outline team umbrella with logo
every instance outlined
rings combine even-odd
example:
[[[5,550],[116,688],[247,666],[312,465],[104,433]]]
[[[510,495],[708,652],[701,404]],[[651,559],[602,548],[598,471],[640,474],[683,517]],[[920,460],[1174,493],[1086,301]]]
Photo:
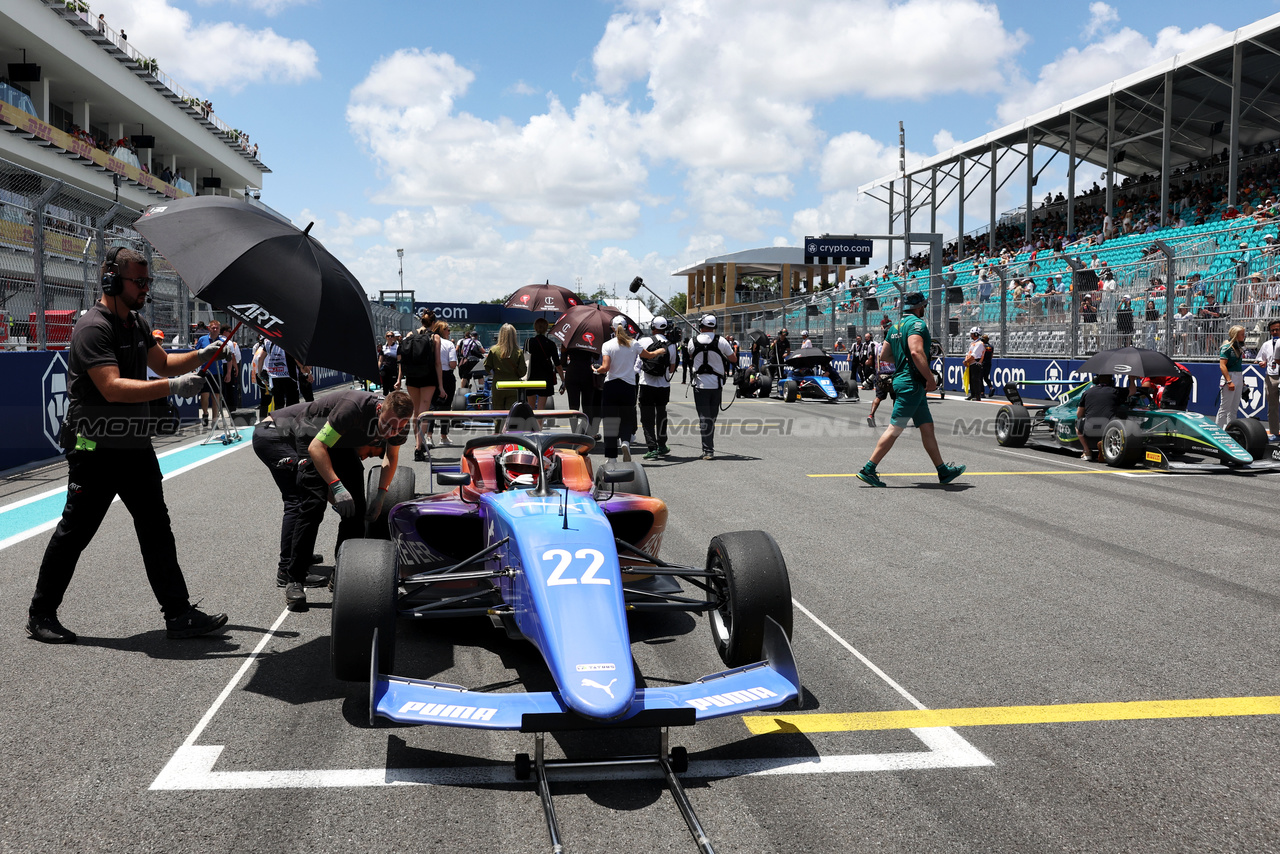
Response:
[[[302,364],[326,367],[369,379],[377,379],[376,341],[368,298],[355,276],[311,235],[283,219],[259,207],[220,196],[201,196],[166,202],[149,208],[133,226],[169,261],[195,296],[249,325],[280,346]]]
[[[1078,373],[1131,375],[1140,377],[1157,376],[1176,376],[1181,369],[1169,356],[1154,350],[1131,347],[1126,347],[1100,351],[1089,358],[1077,369]]]
[[[614,317],[622,316],[626,319],[628,332],[632,335],[638,334],[639,328],[635,322],[617,309],[606,305],[589,304],[572,307],[554,322],[551,333],[562,348],[586,350],[599,354],[604,343],[612,337],[612,322]]]
[[[548,283],[521,286],[504,302],[504,307],[526,309],[531,311],[563,313],[581,304],[577,295],[570,289]]]

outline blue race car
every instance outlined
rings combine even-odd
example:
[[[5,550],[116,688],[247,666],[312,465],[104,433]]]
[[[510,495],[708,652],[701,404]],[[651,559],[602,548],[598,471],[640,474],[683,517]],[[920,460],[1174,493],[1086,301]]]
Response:
[[[648,760],[662,767],[682,812],[688,807],[674,772],[687,768],[687,754],[680,748],[667,752],[664,728],[779,706],[800,696],[800,681],[788,639],[793,618],[787,566],[774,539],[760,530],[723,534],[711,540],[704,567],[670,564],[658,556],[668,516],[665,502],[651,496],[638,463],[592,470],[588,454],[595,441],[588,435],[533,431],[475,437],[465,444],[460,472],[435,476],[452,491],[414,497],[412,470],[400,469],[389,493],[388,540],[347,540],[337,556],[331,626],[332,666],[338,679],[369,682],[370,722],[377,716],[400,723],[537,732],[537,761],[517,757],[516,774],[522,779],[534,771],[545,793],[546,780],[541,734],[549,731],[646,727],[663,728],[662,752]],[[555,689],[537,692],[491,692],[393,674],[397,620],[485,616],[510,637],[529,641],[540,651]],[[637,688],[627,613],[671,610],[707,613],[714,643],[727,669],[684,684]],[[554,844],[558,844],[549,793],[542,798]],[[520,423],[514,407],[507,425]]]
[[[774,396],[792,403],[801,398],[817,399],[835,403],[847,390],[847,383],[834,369],[830,355],[816,347],[797,350],[789,355],[783,364],[772,366],[777,376]]]

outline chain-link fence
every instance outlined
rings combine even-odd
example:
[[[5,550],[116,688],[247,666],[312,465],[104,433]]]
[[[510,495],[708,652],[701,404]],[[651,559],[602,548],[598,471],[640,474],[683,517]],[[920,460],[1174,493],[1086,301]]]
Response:
[[[972,327],[979,327],[1001,357],[1081,358],[1100,350],[1129,346],[1160,350],[1182,360],[1215,359],[1232,326],[1241,326],[1246,331],[1246,350],[1254,350],[1267,335],[1266,323],[1280,316],[1280,241],[1276,222],[1244,218],[1196,227],[1132,235],[1097,246],[1080,245],[1053,255],[1027,253],[1005,261],[968,261],[947,269],[937,281],[925,272],[854,286],[822,290],[786,301],[774,299],[710,310],[719,318],[721,331],[745,341],[755,329],[773,336],[786,327],[794,348],[807,329],[814,344],[835,353],[869,331],[879,341],[884,327],[900,317],[900,296],[913,291],[925,291],[931,299],[926,318],[948,356],[965,352]]]

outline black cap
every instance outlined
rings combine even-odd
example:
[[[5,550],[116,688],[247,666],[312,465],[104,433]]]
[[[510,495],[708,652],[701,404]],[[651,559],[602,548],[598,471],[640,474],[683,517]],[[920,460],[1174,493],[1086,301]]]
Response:
[[[903,302],[904,307],[912,307],[928,303],[928,297],[921,292],[914,292],[906,295]]]

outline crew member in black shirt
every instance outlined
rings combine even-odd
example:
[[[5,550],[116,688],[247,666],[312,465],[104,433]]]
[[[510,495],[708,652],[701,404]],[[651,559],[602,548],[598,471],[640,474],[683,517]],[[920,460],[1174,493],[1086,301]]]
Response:
[[[528,380],[545,382],[545,390],[540,394],[529,394],[530,404],[535,409],[546,409],[552,407],[552,394],[557,376],[564,384],[564,373],[558,349],[554,341],[547,337],[548,320],[540,317],[534,321],[535,335],[526,342],[529,368]]]
[[[332,503],[341,518],[334,554],[346,539],[365,535],[365,524],[381,516],[385,497],[397,469],[400,446],[405,443],[414,406],[407,392],[393,390],[383,401],[377,394],[353,390],[278,409],[257,425],[253,438],[254,451],[271,472],[284,502],[277,579],[285,588],[286,605],[298,611],[306,608],[305,585],[326,503]],[[371,456],[384,456],[377,494],[365,502],[363,460]]]
[[[145,257],[134,250],[116,247],[109,252],[101,273],[102,298],[77,321],[70,338],[68,357],[68,410],[62,429],[62,445],[67,450],[68,480],[66,507],[45,551],[29,611],[28,634],[44,643],[75,643],[76,634],[62,626],[56,616],[83,550],[88,546],[117,495],[133,518],[148,580],[165,618],[168,638],[189,638],[213,631],[226,624],[226,614],[206,614],[191,606],[163,494],[161,471],[151,440],[157,422],[150,405],[171,395],[194,398],[205,386],[204,378],[194,371],[216,354],[220,341],[182,355],[167,353],[155,340],[147,323],[137,312],[146,302],[152,280]],[[146,380],[148,367],[163,379]]]
[[[1132,389],[1116,387],[1113,374],[1095,376],[1092,387],[1085,391],[1080,400],[1077,411],[1077,433],[1082,449],[1082,459],[1093,461],[1099,456],[1098,446],[1107,425],[1115,416],[1119,409],[1127,402]]]

